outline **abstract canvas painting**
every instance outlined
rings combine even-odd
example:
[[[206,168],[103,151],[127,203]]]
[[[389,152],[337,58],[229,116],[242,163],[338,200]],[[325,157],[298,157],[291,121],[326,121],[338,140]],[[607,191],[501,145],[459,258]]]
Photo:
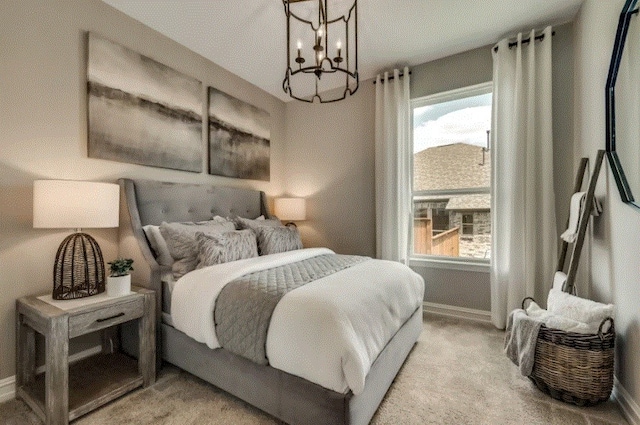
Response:
[[[90,33],[88,63],[88,157],[195,172],[202,172],[202,83],[154,60]]]
[[[240,100],[210,86],[209,91],[209,174],[238,178],[270,181],[270,116],[268,112]]]

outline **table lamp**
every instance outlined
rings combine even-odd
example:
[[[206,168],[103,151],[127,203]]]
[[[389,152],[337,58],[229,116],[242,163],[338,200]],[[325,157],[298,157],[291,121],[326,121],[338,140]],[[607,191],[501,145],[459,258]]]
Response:
[[[292,221],[301,221],[306,220],[306,204],[304,198],[276,198],[274,201],[274,211],[276,216],[283,221],[288,221],[287,226],[291,225],[296,226]]]
[[[58,300],[75,299],[98,294],[105,291],[105,273],[104,262],[101,250],[96,240],[88,234],[81,232],[81,228],[106,228],[119,227],[119,188],[118,184],[83,181],[51,180],[35,180],[34,184],[33,207],[33,228],[62,228],[75,229],[74,233],[65,238],[59,246],[56,256],[53,273],[53,291],[52,298]]]

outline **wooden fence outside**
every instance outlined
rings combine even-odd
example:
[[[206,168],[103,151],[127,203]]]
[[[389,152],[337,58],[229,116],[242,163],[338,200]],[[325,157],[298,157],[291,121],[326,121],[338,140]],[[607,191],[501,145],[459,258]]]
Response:
[[[430,218],[416,218],[414,221],[414,254],[437,255],[452,256],[456,257],[459,256],[459,227],[454,227],[433,237],[432,222]]]

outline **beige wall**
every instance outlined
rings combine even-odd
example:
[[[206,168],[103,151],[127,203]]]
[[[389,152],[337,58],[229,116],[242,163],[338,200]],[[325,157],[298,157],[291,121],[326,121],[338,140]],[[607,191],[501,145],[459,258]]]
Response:
[[[635,403],[635,421],[640,420],[640,316],[638,304],[640,297],[640,211],[622,203],[608,164],[604,164],[596,194],[604,203],[604,214],[593,221],[590,245],[585,245],[584,262],[591,297],[597,300],[616,303],[616,377]],[[574,22],[575,51],[575,150],[574,167],[579,156],[588,156],[593,162],[597,149],[605,149],[605,86],[618,19],[624,0],[606,1],[586,0]],[[624,105],[616,105],[616,109],[624,108]]]
[[[58,245],[68,232],[60,230],[32,230],[32,182],[36,179],[69,179],[114,181],[120,177],[148,178],[171,181],[208,182],[224,185],[255,187],[273,195],[281,194],[284,174],[284,103],[216,65],[97,0],[70,1],[64,0],[0,1],[0,200],[0,357],[0,379],[14,375],[14,305],[17,298],[24,295],[50,292],[53,262]],[[246,181],[209,176],[205,173],[189,173],[87,158],[86,57],[86,31],[93,31],[202,81],[204,86],[213,86],[270,112],[272,120],[271,137],[271,182]],[[89,234],[96,236],[108,261],[116,255],[116,229],[89,230]]]
[[[326,246],[340,253],[375,256],[374,149],[375,92],[372,80],[361,81],[355,95],[337,103],[327,104],[310,104],[294,101],[287,103],[285,116],[287,140],[285,157],[287,165],[285,187],[288,194],[307,198],[307,221],[298,223],[305,246]]]
[[[486,46],[415,66],[411,68],[411,77],[410,90],[412,99],[488,82],[492,80],[493,66],[491,46]]]

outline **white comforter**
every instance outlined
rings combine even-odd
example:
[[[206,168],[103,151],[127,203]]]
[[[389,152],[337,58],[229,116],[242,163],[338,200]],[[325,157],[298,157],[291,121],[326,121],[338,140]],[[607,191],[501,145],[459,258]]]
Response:
[[[380,352],[401,326],[423,304],[424,280],[406,266],[395,262],[379,260],[367,260],[339,272],[309,283],[286,294],[277,305],[272,316],[268,333],[266,352],[271,366],[341,393],[350,389],[356,395],[363,390],[366,375]],[[229,282],[246,274],[333,252],[325,248],[309,248],[217,265],[190,272],[177,281],[172,293],[171,310],[174,327],[213,349],[220,347],[216,334],[213,313],[216,299],[222,288]]]

